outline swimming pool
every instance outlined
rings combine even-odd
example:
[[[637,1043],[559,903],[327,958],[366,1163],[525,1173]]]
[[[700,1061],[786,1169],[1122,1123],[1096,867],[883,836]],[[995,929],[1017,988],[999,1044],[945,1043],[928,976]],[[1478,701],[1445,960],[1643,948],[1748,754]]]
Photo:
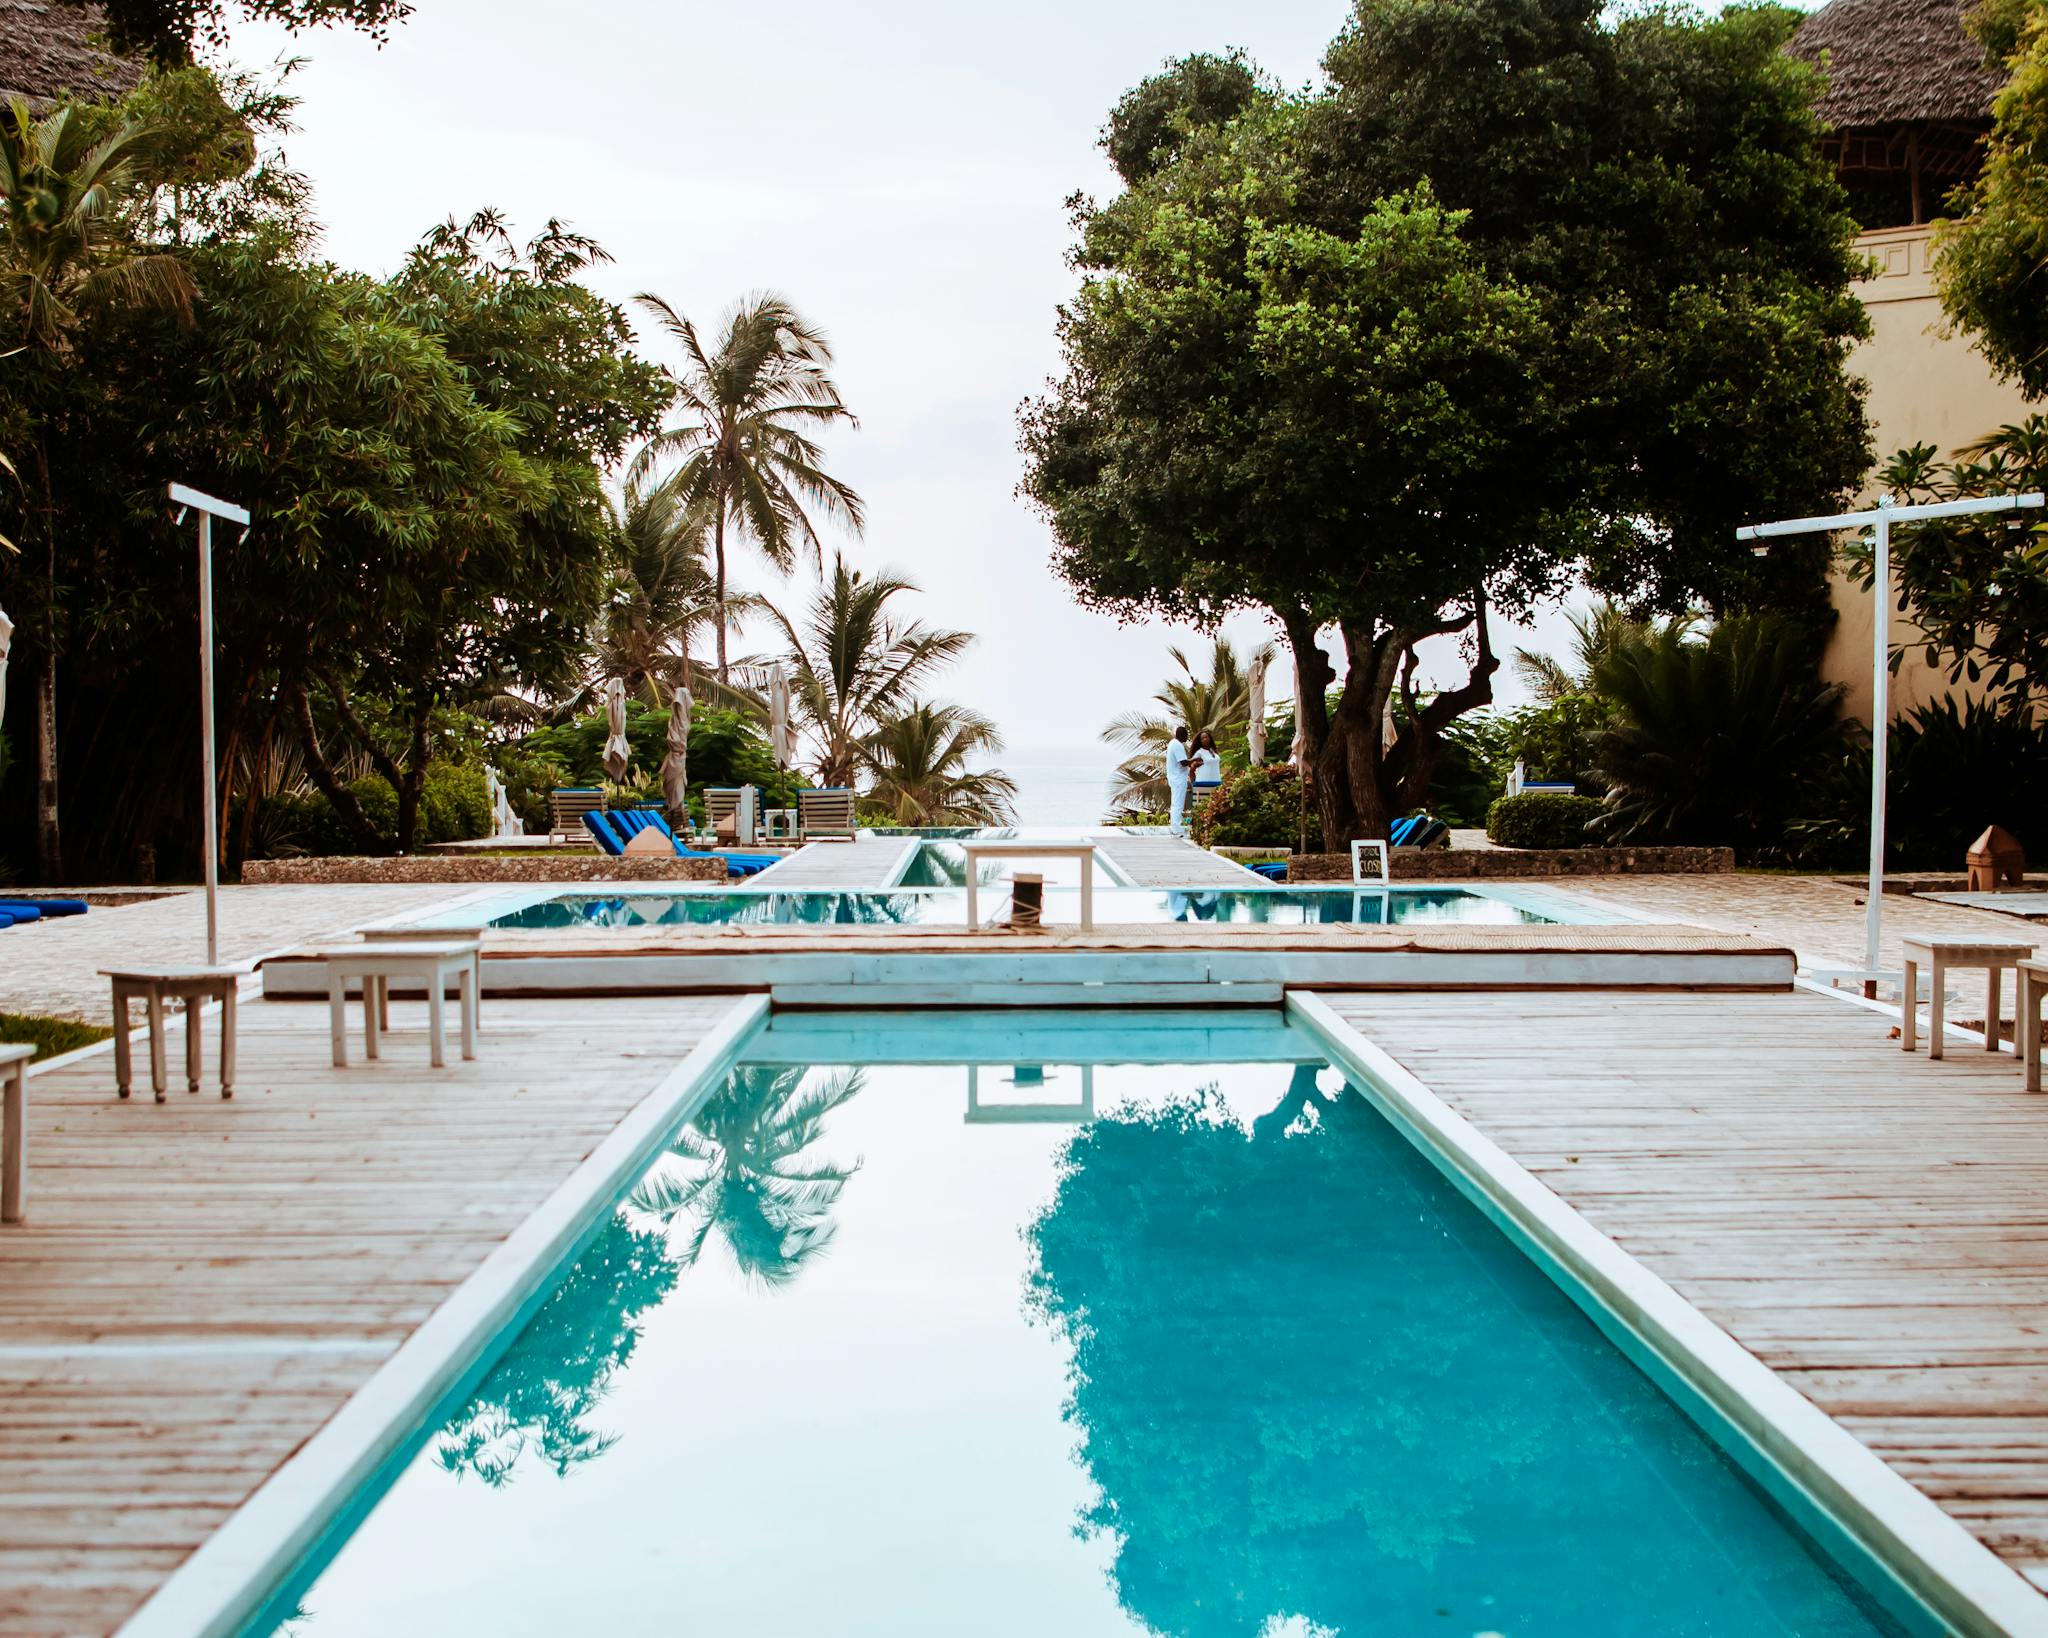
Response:
[[[1254,887],[1213,889],[1096,888],[1094,899],[1097,924],[1188,922],[1281,925],[1336,923],[1525,925],[1594,919],[1564,901],[1529,892],[1478,892],[1457,888]],[[659,927],[722,924],[963,925],[967,909],[964,888],[777,891],[765,886],[753,889],[655,890],[623,893],[553,892],[544,897],[521,896],[487,908],[489,925],[502,928],[555,930],[597,927]],[[1079,921],[1079,887],[1048,886],[1045,893],[1045,919],[1059,924]],[[990,913],[1001,913],[1001,900],[984,900]],[[471,905],[451,914],[474,918],[478,911]]]
[[[436,1416],[382,1498],[365,1497],[332,1561],[307,1566],[257,1631],[380,1633],[1026,1634],[1310,1638],[1334,1635],[1874,1634],[1914,1630],[1877,1606],[1522,1254],[1277,1013],[781,1015],[753,1039],[468,1395]]]

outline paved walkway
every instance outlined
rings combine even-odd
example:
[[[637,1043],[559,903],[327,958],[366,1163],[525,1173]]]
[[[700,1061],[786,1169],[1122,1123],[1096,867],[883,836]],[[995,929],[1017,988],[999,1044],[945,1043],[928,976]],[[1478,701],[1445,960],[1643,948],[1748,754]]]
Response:
[[[382,1060],[341,1072],[331,1068],[324,1006],[244,1002],[237,1094],[116,1100],[106,1052],[30,1078],[28,1221],[0,1236],[0,1634],[109,1633],[356,1390],[733,1006],[732,998],[490,1002],[478,1060],[428,1069],[422,1004],[398,1001]]]
[[[205,908],[202,892],[181,889],[165,897],[132,904],[94,908],[82,916],[56,919],[0,932],[0,1011],[57,1015],[105,1025],[111,1023],[109,986],[99,970],[120,965],[204,960]],[[246,961],[371,923],[418,916],[437,906],[506,889],[456,884],[398,884],[374,886],[223,886],[220,891],[220,950],[223,961]]]
[[[1732,875],[1624,876],[1546,880],[1531,884],[1643,914],[1661,923],[1681,923],[1713,930],[1751,934],[1796,950],[1803,968],[1860,968],[1863,961],[1865,895],[1862,888],[1827,878],[1739,874]],[[1881,960],[1888,971],[1900,969],[1900,938],[1910,935],[2034,943],[2048,949],[2048,931],[2020,918],[1892,892],[1884,897]],[[1948,1013],[1952,1021],[1982,1020],[1986,992],[1982,974],[1957,973],[1950,987],[1961,999]],[[2002,1015],[2012,1017],[2013,987],[2007,974]]]
[[[1325,997],[1334,1009],[1559,1194],[2045,1591],[2048,1579],[2048,1105],[2025,1094],[2013,1059],[1953,1048],[1942,1063],[1902,1055],[1879,1014],[1811,992],[1738,995],[1551,993],[1526,998],[1439,992]]]

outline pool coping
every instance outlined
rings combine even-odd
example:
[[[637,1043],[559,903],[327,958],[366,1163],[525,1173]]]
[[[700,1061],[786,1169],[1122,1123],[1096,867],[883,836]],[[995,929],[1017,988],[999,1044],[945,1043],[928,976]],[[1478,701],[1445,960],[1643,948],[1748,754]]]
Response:
[[[1626,1331],[1931,1612],[1964,1638],[2017,1638],[2048,1634],[2048,1599],[1932,1500],[1516,1161],[1397,1060],[1352,1026],[1312,990],[1289,990],[1287,1014],[1311,1032],[1395,1121],[1504,1220],[1565,1271]]]
[[[604,1212],[626,1181],[651,1162],[680,1118],[740,1053],[769,1012],[767,996],[735,996],[729,1010],[609,1132],[562,1183],[411,1333],[364,1384],[176,1569],[119,1629],[121,1638],[231,1638],[243,1629],[371,1478],[473,1365],[478,1352],[506,1328]]]

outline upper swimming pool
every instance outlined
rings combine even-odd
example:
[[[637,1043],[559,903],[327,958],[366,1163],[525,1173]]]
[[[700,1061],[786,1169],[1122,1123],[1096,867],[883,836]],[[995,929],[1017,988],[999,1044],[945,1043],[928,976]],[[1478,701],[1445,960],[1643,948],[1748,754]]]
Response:
[[[1253,887],[1198,889],[1097,888],[1094,897],[1097,924],[1188,922],[1280,925],[1458,923],[1516,925],[1593,919],[1567,903],[1531,893],[1484,893],[1452,888]],[[567,892],[506,904],[489,915],[489,926],[518,929],[564,929],[732,924],[963,925],[967,906],[963,888],[776,891],[764,885],[757,889],[657,890],[617,893]],[[1079,888],[1049,887],[1045,895],[1046,919],[1059,924],[1078,921]],[[986,913],[1001,913],[1001,900],[985,899]]]
[[[281,1630],[316,1637],[418,1632],[509,1637],[649,1630],[796,1638],[827,1634],[1226,1638],[1604,1638],[1650,1634],[1852,1638],[1903,1631],[1325,1059],[1318,1043],[1277,1014],[782,1014],[761,1032],[615,1208],[473,1389],[433,1419],[388,1491],[362,1497],[338,1548],[280,1592]]]

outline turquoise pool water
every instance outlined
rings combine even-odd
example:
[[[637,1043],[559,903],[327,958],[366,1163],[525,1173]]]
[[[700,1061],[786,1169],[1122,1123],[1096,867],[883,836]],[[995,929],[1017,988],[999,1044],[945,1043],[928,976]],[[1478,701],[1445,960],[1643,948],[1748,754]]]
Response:
[[[965,925],[965,889],[778,891],[763,889],[618,894],[566,893],[506,910],[490,919],[493,927],[539,929],[727,924]],[[1541,900],[1436,888],[1260,888],[1192,890],[1097,888],[1093,897],[1098,924],[1185,922],[1291,925],[1326,923],[1460,923],[1514,925],[1567,920],[1570,911]],[[1079,921],[1079,887],[1048,886],[1045,896],[1047,920],[1064,923]],[[983,915],[1000,914],[1004,899],[991,893],[982,900]]]
[[[782,1015],[763,1033],[611,1217],[470,1397],[434,1421],[414,1458],[310,1584],[286,1590],[284,1631],[307,1635],[680,1633],[754,1638],[1169,1635],[1188,1638],[1601,1638],[1605,1635],[1860,1635],[1901,1631],[1278,1014],[1014,1014]]]

